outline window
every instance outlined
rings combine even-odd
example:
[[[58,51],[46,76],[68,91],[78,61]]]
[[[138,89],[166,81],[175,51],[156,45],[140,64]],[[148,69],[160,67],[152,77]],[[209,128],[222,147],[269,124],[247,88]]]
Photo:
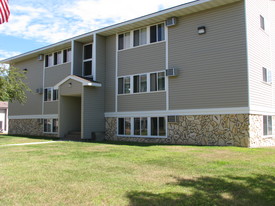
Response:
[[[272,135],[273,134],[272,129],[272,116],[263,116],[263,134],[264,136],[268,135]]]
[[[134,118],[134,135],[142,136],[146,136],[148,135],[148,131],[147,127],[148,127],[147,121],[147,117],[143,117],[141,118]]]
[[[150,76],[150,91],[158,91],[165,90],[165,73],[163,72],[160,72],[156,73],[151,73]]]
[[[135,75],[134,78],[134,93],[145,92],[147,92],[147,74],[143,74],[141,75]]]
[[[58,131],[58,119],[44,119],[44,132],[47,133],[57,133]]]
[[[131,85],[130,76],[126,76],[128,77],[122,77],[118,79],[118,94],[126,94],[130,93],[131,89]]]
[[[165,40],[165,26],[164,22],[159,24],[150,26],[138,29],[121,34],[118,35],[118,50],[121,50],[147,44],[161,41]]]
[[[153,117],[149,118],[145,117],[137,117],[131,118],[127,117],[129,118],[118,118],[118,135],[139,136],[163,137],[167,136],[166,135],[166,118],[164,117]],[[152,126],[150,128],[149,124],[150,125]]]
[[[152,117],[151,120],[151,135],[154,136],[165,136],[166,134],[166,127],[165,118],[163,117]]]
[[[134,47],[136,46],[143,45],[147,43],[147,29],[145,28],[141,28],[143,29],[135,30],[134,33]]]
[[[269,83],[273,82],[272,81],[272,73],[270,69],[262,68],[263,77],[263,81]]]
[[[51,54],[47,55],[45,57],[45,67],[49,67],[53,66],[53,55]]]
[[[70,62],[71,62],[71,49],[65,49],[67,50],[63,50],[63,63]]]
[[[58,100],[58,90],[51,88],[45,88],[44,91],[44,101],[54,101]]]
[[[56,65],[61,64],[62,60],[61,57],[62,59],[62,53],[60,50],[59,52],[55,52],[54,55],[54,65]]]
[[[130,41],[131,37],[130,39],[131,35],[130,32],[126,32],[128,33],[120,34],[118,37],[118,42],[119,40],[118,45],[118,49],[120,50],[130,48]]]
[[[164,25],[163,23],[161,24],[155,25],[150,27],[150,43],[158,42],[159,41],[163,41],[165,38]]]
[[[260,17],[260,26],[264,31],[265,29],[265,20],[263,16],[261,14]]]
[[[118,134],[121,135],[131,135],[131,118],[119,118],[118,121]]]
[[[83,58],[83,76],[91,76],[92,74],[92,51],[93,49],[92,44],[87,44],[89,45],[84,45]]]

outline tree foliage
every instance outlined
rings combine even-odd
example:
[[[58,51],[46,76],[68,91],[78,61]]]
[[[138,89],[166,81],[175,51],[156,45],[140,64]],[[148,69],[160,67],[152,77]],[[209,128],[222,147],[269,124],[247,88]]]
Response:
[[[31,91],[30,89],[24,81],[26,78],[25,72],[16,68],[12,66],[6,66],[2,64],[0,64],[0,101],[8,101],[10,102],[17,101],[22,104],[26,102],[26,93],[27,91]]]

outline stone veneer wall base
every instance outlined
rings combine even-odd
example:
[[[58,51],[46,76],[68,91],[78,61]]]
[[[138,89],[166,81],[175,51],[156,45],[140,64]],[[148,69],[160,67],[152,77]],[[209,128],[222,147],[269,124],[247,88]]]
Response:
[[[10,119],[9,122],[9,134],[12,135],[17,135],[36,136],[52,137],[56,137],[59,135],[55,134],[48,134],[43,132],[43,123],[39,120],[41,119]]]
[[[117,118],[106,118],[106,140],[122,141],[139,142],[145,143],[166,144],[195,145],[202,145],[233,146],[248,147],[250,146],[249,135],[249,114],[223,114],[219,115],[201,115],[183,116],[179,116],[179,123],[168,123],[167,132],[168,135],[167,138],[150,138],[128,137],[117,137]]]

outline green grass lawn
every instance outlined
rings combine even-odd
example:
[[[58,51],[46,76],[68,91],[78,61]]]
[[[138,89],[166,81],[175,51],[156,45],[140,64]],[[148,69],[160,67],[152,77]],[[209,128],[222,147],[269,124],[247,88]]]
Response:
[[[274,206],[275,200],[275,148],[252,149],[232,147],[214,147],[150,145],[109,143],[58,142],[50,144],[0,147],[0,205],[128,205],[132,206],[139,205],[193,205],[253,205]],[[25,138],[11,137],[13,143],[20,142]],[[0,136],[0,140],[3,145],[5,141]],[[7,142],[11,142],[8,138],[4,138]]]

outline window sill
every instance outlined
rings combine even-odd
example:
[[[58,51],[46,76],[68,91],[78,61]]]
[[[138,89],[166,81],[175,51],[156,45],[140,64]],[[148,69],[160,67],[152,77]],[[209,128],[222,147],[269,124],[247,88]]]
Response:
[[[275,138],[275,135],[263,135],[262,138],[267,139]]]
[[[51,101],[44,101],[44,103],[45,103],[58,102],[60,100],[55,100]]]
[[[46,67],[44,67],[45,69],[52,68],[63,65],[70,63],[72,62],[70,61],[71,62],[67,62],[59,64]]]
[[[272,86],[272,82],[268,82],[262,81],[262,83],[268,85],[268,86]]]
[[[159,138],[164,139],[168,137],[166,136],[145,136],[131,135],[118,135],[117,133],[117,137],[121,137],[132,138]]]
[[[154,43],[149,43],[141,45],[128,48],[119,50],[116,51],[120,52],[133,49],[138,48],[139,48],[147,46],[156,44],[161,43],[167,41],[165,40],[161,40],[163,41],[152,42]]]
[[[166,90],[160,90],[162,91],[158,91],[146,92],[132,93],[122,94],[117,94],[117,96],[121,96],[134,95],[148,94],[161,93],[166,92]]]
[[[58,132],[42,132],[45,134],[54,134],[58,135]]]

